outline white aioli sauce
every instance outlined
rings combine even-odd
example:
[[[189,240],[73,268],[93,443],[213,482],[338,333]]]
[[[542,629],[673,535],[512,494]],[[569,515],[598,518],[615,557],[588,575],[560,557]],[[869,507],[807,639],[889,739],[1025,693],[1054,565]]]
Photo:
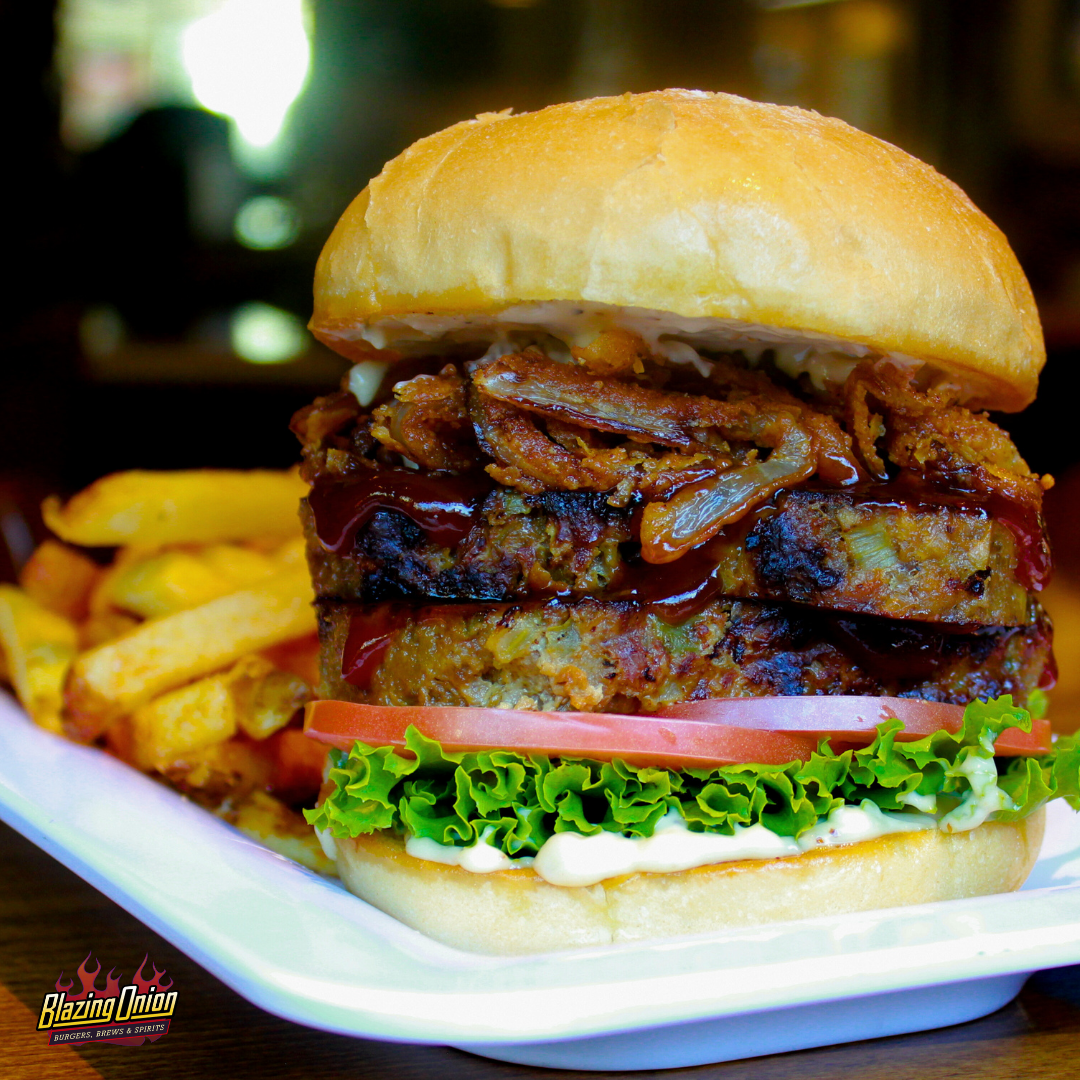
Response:
[[[677,811],[668,811],[649,838],[631,838],[605,831],[589,836],[569,832],[556,834],[543,845],[535,858],[513,860],[486,842],[486,836],[469,847],[442,845],[428,838],[409,837],[406,841],[406,853],[422,859],[457,866],[478,874],[530,865],[547,882],[561,886],[589,886],[609,878],[637,872],[672,872],[731,861],[792,856],[811,849],[853,843],[897,832],[915,831],[937,827],[936,819],[925,814],[883,812],[873,803],[865,800],[860,806],[842,805],[797,840],[779,836],[760,824],[747,827],[735,826],[733,835],[690,832]]]
[[[374,399],[383,378],[389,366],[386,362],[370,361],[363,361],[354,365],[350,370],[348,378],[348,387],[361,406],[366,408]]]
[[[998,810],[1012,809],[1014,804],[1011,798],[997,786],[997,768],[993,758],[973,754],[958,768],[969,780],[971,788],[964,796],[960,804],[942,818],[939,825],[942,830],[950,833],[970,830],[985,822],[990,815]]]
[[[485,837],[481,837],[473,845],[466,847],[442,845],[429,838],[410,836],[406,840],[406,852],[414,857],[450,865],[455,865],[474,873],[488,873],[532,864],[534,860],[530,858],[512,860],[500,850],[490,845]]]
[[[864,358],[884,359],[914,369],[925,362],[901,353],[882,352],[860,343],[808,331],[799,331],[730,319],[680,316],[669,312],[584,302],[548,301],[513,306],[498,312],[451,315],[415,313],[384,318],[339,332],[341,338],[365,340],[377,349],[391,348],[410,355],[426,354],[441,343],[489,342],[488,358],[540,341],[555,358],[568,358],[568,348],[589,345],[603,329],[620,328],[639,334],[654,352],[673,363],[693,365],[704,375],[712,368],[701,352],[740,351],[753,363],[767,350],[773,350],[777,366],[792,378],[807,372],[813,385],[822,391],[828,384],[841,385],[857,362]],[[951,378],[960,382],[963,398],[976,395],[979,387],[965,383],[954,371]]]
[[[336,860],[338,855],[337,847],[334,839],[328,830],[323,830],[315,827],[315,832],[318,840],[326,856],[332,860]]]

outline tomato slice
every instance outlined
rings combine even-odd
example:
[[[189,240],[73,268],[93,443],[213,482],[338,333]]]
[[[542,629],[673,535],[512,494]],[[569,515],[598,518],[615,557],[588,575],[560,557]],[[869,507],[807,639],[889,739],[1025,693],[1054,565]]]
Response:
[[[737,725],[742,727],[813,735],[817,738],[830,737],[835,745],[866,745],[875,738],[877,725],[891,719],[903,721],[904,729],[897,737],[898,742],[919,739],[941,729],[954,734],[962,728],[964,706],[895,697],[836,696],[793,696],[783,697],[711,699],[668,706],[664,710],[665,716]],[[1004,730],[994,745],[998,756],[1046,754],[1051,748],[1051,725],[1047,719],[1035,719],[1030,733],[1014,728]]]
[[[334,701],[317,701],[306,705],[305,730],[309,736],[348,750],[356,740],[378,746],[403,746],[406,729],[411,724],[448,750],[507,749],[517,752],[607,760],[617,757],[635,763],[679,767],[707,767],[748,762],[776,765],[807,758],[817,745],[815,739],[787,733],[740,727],[710,721],[592,713],[552,712],[487,708],[375,706]]]
[[[315,739],[348,750],[357,739],[370,745],[402,747],[410,723],[449,750],[506,749],[518,752],[608,760],[615,757],[636,763],[679,768],[745,763],[780,764],[809,757],[821,737],[832,737],[834,747],[865,745],[874,739],[876,723],[895,717],[906,724],[901,738],[914,739],[937,730],[958,731],[964,709],[908,699],[842,697],[717,699],[671,706],[661,715],[630,715],[425,706],[407,707],[365,705],[335,701],[317,701],[306,706],[305,731]],[[998,754],[1037,754],[1050,750],[1049,723],[1035,720],[1030,735],[1010,728],[998,741]]]

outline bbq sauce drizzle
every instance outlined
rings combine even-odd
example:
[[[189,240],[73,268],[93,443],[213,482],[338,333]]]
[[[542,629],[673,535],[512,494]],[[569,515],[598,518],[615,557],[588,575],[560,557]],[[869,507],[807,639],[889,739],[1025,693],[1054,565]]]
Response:
[[[421,473],[403,470],[378,471],[354,484],[315,484],[307,498],[314,516],[317,537],[326,549],[336,554],[347,554],[358,532],[380,510],[392,510],[404,514],[424,531],[431,542],[449,548],[456,546],[468,533],[474,522],[478,520],[483,499],[495,486],[494,482],[482,474],[456,476]]]
[[[376,513],[385,509],[402,513],[423,530],[431,542],[450,549],[461,542],[481,516],[484,497],[497,486],[482,473],[459,476],[430,474],[401,470],[383,470],[358,482],[316,484],[309,495],[317,536],[326,549],[340,555],[348,554],[358,533]],[[929,505],[948,505],[998,520],[1011,531],[1017,542],[1017,578],[1026,589],[1038,592],[1049,578],[1050,558],[1039,513],[999,496],[945,491],[920,481],[904,480],[865,486],[864,505],[901,509]],[[651,565],[636,557],[629,558],[607,599],[646,607],[669,623],[679,623],[703,610],[722,589],[717,546],[725,541],[722,536],[695,549],[671,564]],[[381,604],[353,616],[342,656],[342,673],[348,683],[367,689],[395,633],[410,622],[409,605]],[[761,516],[775,511],[768,503],[737,524],[748,531]]]

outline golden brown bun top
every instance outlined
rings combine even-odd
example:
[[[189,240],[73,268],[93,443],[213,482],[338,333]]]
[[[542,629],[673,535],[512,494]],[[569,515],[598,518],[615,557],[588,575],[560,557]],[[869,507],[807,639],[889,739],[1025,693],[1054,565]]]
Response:
[[[563,104],[521,115],[485,114],[420,140],[387,165],[347,209],[323,251],[316,273],[313,333],[346,354],[359,329],[391,316],[495,312],[520,303],[568,300],[751,323],[855,342],[879,352],[939,361],[971,385],[971,404],[1013,411],[1031,402],[1046,354],[1029,284],[1003,235],[952,182],[908,154],[840,121],[792,107],[755,103],[730,95],[672,90]]]

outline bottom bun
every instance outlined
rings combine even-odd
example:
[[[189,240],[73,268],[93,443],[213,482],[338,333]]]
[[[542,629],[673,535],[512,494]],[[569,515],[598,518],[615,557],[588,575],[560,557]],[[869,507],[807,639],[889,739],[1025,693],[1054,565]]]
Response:
[[[400,840],[387,833],[337,840],[339,876],[353,893],[410,926],[447,945],[484,954],[513,955],[706,932],[788,920],[992,894],[1019,889],[1032,869],[1042,842],[1046,814],[1041,810],[1018,823],[987,823],[971,831],[952,834],[931,830],[887,835],[874,840],[770,860],[747,860],[670,873],[635,873],[586,887],[552,886],[527,867],[483,875],[409,856]]]

